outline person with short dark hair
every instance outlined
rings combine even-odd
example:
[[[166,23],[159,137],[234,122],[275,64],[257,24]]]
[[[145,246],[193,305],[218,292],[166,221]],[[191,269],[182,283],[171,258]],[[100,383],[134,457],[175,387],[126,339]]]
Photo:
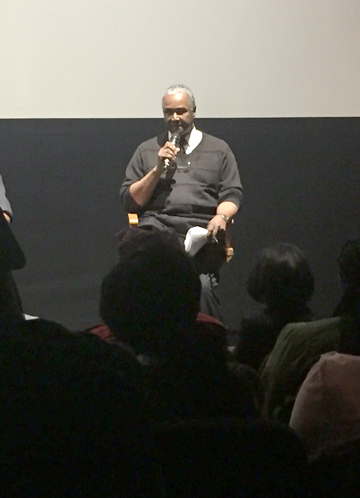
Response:
[[[156,229],[131,228],[123,232],[122,240],[119,249],[120,261],[103,280],[100,301],[100,316],[115,335],[132,347],[137,354],[158,352],[171,344],[172,348],[176,343],[176,338],[187,332],[194,324],[199,309],[200,291],[200,281],[192,263],[177,239],[167,232]]]
[[[286,243],[278,243],[263,249],[258,260],[250,274],[247,283],[248,294],[255,300],[266,305],[264,311],[251,317],[243,318],[240,328],[238,345],[236,353],[237,359],[240,363],[244,363],[258,370],[266,357],[271,351],[282,328],[288,323],[308,321],[312,320],[313,315],[307,304],[312,296],[314,288],[314,279],[306,255],[297,246]]]

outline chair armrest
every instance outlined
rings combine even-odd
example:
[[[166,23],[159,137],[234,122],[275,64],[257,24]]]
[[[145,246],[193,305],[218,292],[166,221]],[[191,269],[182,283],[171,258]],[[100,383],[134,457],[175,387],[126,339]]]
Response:
[[[128,213],[128,222],[130,227],[136,225],[138,225],[139,221],[138,216],[136,213]]]

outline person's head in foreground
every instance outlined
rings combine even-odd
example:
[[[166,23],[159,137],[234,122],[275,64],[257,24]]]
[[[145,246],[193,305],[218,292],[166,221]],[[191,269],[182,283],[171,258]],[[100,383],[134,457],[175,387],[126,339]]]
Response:
[[[103,280],[100,302],[100,315],[114,334],[127,343],[138,353],[159,351],[165,346],[190,329],[194,323],[199,309],[200,291],[200,281],[190,260],[176,239],[169,233],[152,230],[144,234],[145,230],[130,228],[123,236],[125,250],[119,249],[120,261]]]

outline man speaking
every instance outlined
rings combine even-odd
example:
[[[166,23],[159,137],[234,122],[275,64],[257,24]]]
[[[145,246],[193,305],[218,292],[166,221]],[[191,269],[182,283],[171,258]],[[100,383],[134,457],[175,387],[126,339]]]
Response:
[[[190,228],[197,226],[206,228],[208,237],[215,238],[219,231],[225,230],[227,224],[239,209],[242,199],[242,187],[236,160],[230,148],[224,141],[202,132],[194,126],[196,108],[194,95],[191,90],[184,85],[175,85],[168,88],[162,100],[162,106],[167,132],[143,143],[138,147],[126,169],[126,176],[120,191],[122,201],[127,211],[139,213],[139,226],[151,225],[163,229],[174,229],[182,241]],[[214,266],[214,270],[200,275],[202,287],[201,311],[222,320],[220,305],[216,290],[218,283],[218,272]]]

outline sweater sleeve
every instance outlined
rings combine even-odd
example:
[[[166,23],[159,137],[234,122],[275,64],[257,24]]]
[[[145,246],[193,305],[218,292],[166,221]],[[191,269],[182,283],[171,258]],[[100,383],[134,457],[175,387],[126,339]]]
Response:
[[[125,178],[120,189],[120,198],[127,212],[133,212],[137,213],[143,210],[143,208],[135,202],[130,193],[129,189],[131,185],[142,178],[147,173],[144,169],[142,154],[140,148],[138,147],[128,165],[126,169]]]
[[[220,173],[219,184],[219,194],[218,201],[219,204],[225,201],[230,201],[237,205],[240,209],[243,197],[243,191],[238,166],[234,155],[229,146],[226,145],[226,148],[224,152],[223,163]]]

